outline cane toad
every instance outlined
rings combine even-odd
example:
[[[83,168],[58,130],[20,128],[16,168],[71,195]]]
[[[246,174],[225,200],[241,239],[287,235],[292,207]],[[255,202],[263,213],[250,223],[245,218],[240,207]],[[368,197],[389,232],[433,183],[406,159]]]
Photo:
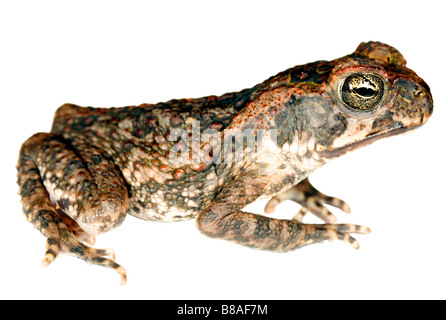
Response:
[[[428,85],[406,66],[406,61],[396,49],[378,42],[360,43],[354,53],[332,61],[318,61],[288,69],[251,88],[238,92],[195,99],[183,99],[154,104],[116,108],[94,108],[65,104],[56,111],[51,132],[34,134],[22,146],[17,167],[21,199],[25,216],[48,240],[43,265],[48,265],[63,251],[94,264],[113,268],[121,275],[122,283],[126,281],[126,270],[114,261],[114,251],[91,248],[95,236],[121,225],[127,213],[145,220],[170,221],[195,218],[198,229],[207,236],[231,241],[254,248],[278,251],[287,251],[326,240],[343,240],[358,249],[358,242],[349,234],[370,232],[367,227],[350,224],[336,224],[336,218],[325,206],[330,205],[348,212],[350,207],[343,201],[323,194],[313,187],[308,180],[309,175],[328,161],[379,139],[411,130],[424,124],[433,112],[433,102]],[[280,202],[288,199],[299,203],[303,208],[291,219],[282,219],[241,211],[248,204],[266,197],[272,198],[265,207],[265,213],[272,213]],[[301,221],[307,212],[315,213],[325,224],[306,224]]]

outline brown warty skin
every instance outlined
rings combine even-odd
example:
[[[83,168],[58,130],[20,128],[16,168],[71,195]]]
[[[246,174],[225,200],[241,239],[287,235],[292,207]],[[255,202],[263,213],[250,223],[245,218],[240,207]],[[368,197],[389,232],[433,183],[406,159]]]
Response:
[[[343,240],[358,249],[358,242],[349,234],[370,232],[367,227],[349,224],[335,224],[336,218],[324,205],[331,205],[349,213],[349,206],[342,200],[322,194],[309,183],[308,176],[329,160],[382,138],[411,130],[424,124],[433,112],[433,102],[428,85],[411,70],[405,67],[406,61],[396,49],[378,42],[360,43],[355,53],[332,61],[320,61],[290,68],[249,89],[222,95],[119,108],[94,108],[65,104],[56,111],[51,133],[36,133],[22,145],[17,166],[21,200],[26,218],[48,239],[43,265],[48,265],[63,251],[94,264],[113,268],[120,274],[122,284],[126,281],[126,270],[114,261],[114,251],[95,249],[83,243],[94,244],[94,236],[119,226],[128,214],[147,220],[172,221],[195,218],[198,229],[207,236],[227,240],[253,248],[277,251],[286,251],[327,240]],[[302,205],[301,211],[292,219],[279,219],[242,211],[247,204],[268,197],[272,198],[265,207],[265,213],[272,213],[277,205],[284,200],[293,200]],[[325,224],[306,224],[301,221],[307,212],[315,213]]]

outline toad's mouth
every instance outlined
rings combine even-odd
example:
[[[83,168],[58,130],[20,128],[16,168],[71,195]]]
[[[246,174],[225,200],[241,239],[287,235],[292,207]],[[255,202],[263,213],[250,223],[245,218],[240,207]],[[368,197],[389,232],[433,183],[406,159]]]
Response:
[[[402,134],[416,129],[422,125],[413,125],[415,126],[395,128],[388,131],[372,133],[363,139],[359,141],[353,142],[341,147],[333,149],[325,150],[319,153],[320,156],[327,159],[332,159],[340,156],[352,151],[370,144],[378,140],[392,136]]]

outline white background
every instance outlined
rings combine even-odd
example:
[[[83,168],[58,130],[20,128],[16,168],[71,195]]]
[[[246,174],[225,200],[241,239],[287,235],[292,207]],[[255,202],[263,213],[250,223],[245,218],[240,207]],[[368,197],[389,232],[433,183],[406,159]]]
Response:
[[[1,138],[0,298],[197,299],[350,299],[445,298],[446,276],[446,211],[444,207],[446,173],[444,162],[446,113],[444,92],[445,80],[444,9],[439,1],[220,1],[109,1],[2,1],[0,5],[0,76]],[[121,106],[224,93],[250,87],[287,68],[321,59],[330,60],[353,52],[359,42],[377,40],[390,44],[402,52],[408,63],[431,87],[435,104],[433,116],[425,126],[409,135],[394,137],[357,151],[328,164],[313,175],[312,182],[322,191],[348,201],[354,212],[349,216],[336,211],[339,221],[367,225],[372,229],[371,235],[357,236],[362,249],[356,250],[341,242],[324,243],[284,254],[256,251],[224,241],[208,239],[197,231],[193,221],[169,224],[146,222],[129,216],[120,228],[98,238],[96,246],[114,248],[118,262],[128,270],[127,286],[119,286],[119,277],[113,271],[87,264],[69,256],[62,256],[46,269],[40,265],[44,253],[45,239],[21,218],[15,166],[20,144],[35,132],[50,130],[53,114],[57,107],[66,102],[99,107]],[[299,206],[286,202],[279,207],[280,216],[292,218]],[[264,203],[249,209],[261,213]]]

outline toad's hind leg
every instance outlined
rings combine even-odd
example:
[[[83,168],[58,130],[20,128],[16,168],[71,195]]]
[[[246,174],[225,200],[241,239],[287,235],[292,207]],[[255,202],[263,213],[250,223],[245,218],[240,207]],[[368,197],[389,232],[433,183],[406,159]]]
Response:
[[[58,209],[57,212],[58,216],[60,217],[67,228],[75,237],[78,241],[83,242],[84,242],[90,245],[94,245],[96,240],[95,241],[95,236],[90,234],[86,232],[82,229],[80,227],[75,221],[65,214],[62,210]]]
[[[61,250],[93,264],[110,267],[121,275],[121,283],[125,283],[126,277],[125,269],[114,261],[114,252],[110,249],[94,249],[82,243],[76,237],[73,232],[79,237],[91,242],[93,238],[88,235],[101,233],[119,225],[124,219],[128,205],[128,194],[120,173],[109,158],[104,154],[92,147],[80,144],[76,147],[77,153],[72,145],[58,135],[45,133],[39,133],[28,139],[22,146],[17,167],[18,171],[18,180],[24,213],[26,217],[47,239],[47,248],[43,262],[45,266],[50,264],[57,256]]]

